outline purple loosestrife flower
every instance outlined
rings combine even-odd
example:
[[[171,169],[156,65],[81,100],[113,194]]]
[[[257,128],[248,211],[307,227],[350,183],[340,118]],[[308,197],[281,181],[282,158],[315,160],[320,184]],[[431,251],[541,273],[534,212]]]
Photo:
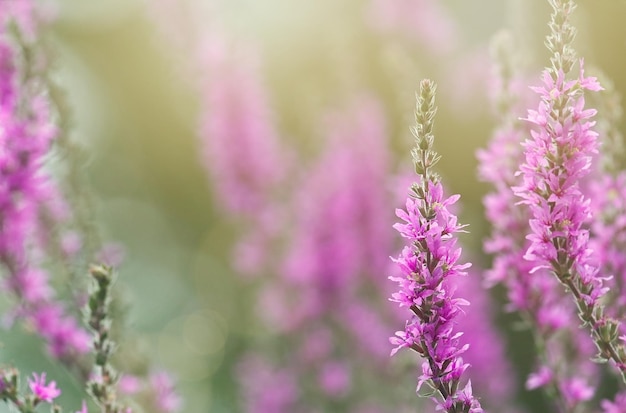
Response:
[[[585,108],[584,90],[596,91],[602,89],[595,78],[585,77],[581,60],[579,77],[573,79],[570,73],[577,60],[571,45],[576,31],[569,22],[569,17],[575,6],[572,0],[550,0],[554,11],[550,25],[551,33],[545,42],[552,54],[551,65],[543,74],[543,85],[532,89],[542,98],[538,110],[529,110],[527,120],[535,126],[531,133],[531,138],[524,143],[525,161],[519,169],[524,182],[514,190],[531,212],[532,218],[529,223],[532,231],[528,237],[531,243],[524,257],[536,263],[531,273],[544,268],[549,271],[571,292],[577,305],[579,317],[590,330],[593,339],[599,351],[598,358],[605,361],[611,360],[626,381],[626,352],[619,342],[619,322],[607,317],[599,300],[606,292],[605,280],[593,262],[592,251],[589,247],[589,232],[586,227],[591,212],[589,199],[584,196],[580,187],[581,179],[589,173],[593,154],[597,152],[597,133],[593,131],[595,110]]]
[[[51,412],[61,412],[60,408],[53,402],[62,393],[56,386],[55,382],[46,383],[46,373],[37,374],[33,373],[32,378],[28,378],[28,385],[30,392],[23,393],[21,389],[21,375],[18,369],[0,367],[0,399],[9,406],[10,411],[16,411],[22,413],[34,413],[40,404],[51,404]]]
[[[544,273],[546,269],[530,274],[536,263],[524,259],[524,255],[531,242],[525,239],[531,214],[523,206],[518,204],[511,187],[519,184],[519,176],[515,175],[516,169],[524,158],[521,143],[523,135],[529,132],[527,124],[519,122],[517,113],[521,110],[522,103],[530,100],[519,87],[522,83],[517,78],[510,50],[514,49],[511,38],[503,34],[494,44],[498,73],[496,80],[499,84],[495,91],[494,101],[499,120],[498,127],[487,149],[478,151],[480,179],[493,185],[494,191],[485,196],[484,203],[487,217],[492,225],[491,235],[484,244],[485,251],[495,255],[491,269],[487,273],[487,284],[502,283],[508,291],[508,311],[518,312],[533,335],[539,363],[538,369],[527,378],[526,389],[544,388],[547,394],[553,398],[558,411],[573,411],[581,401],[578,394],[565,389],[574,378],[579,383],[584,378],[588,387],[597,380],[597,370],[589,360],[593,353],[593,346],[585,345],[589,340],[580,340],[581,330],[570,327],[576,323],[573,304],[563,291],[558,282]]]
[[[33,373],[33,378],[28,380],[30,388],[32,392],[37,398],[46,402],[50,403],[62,393],[56,386],[56,382],[52,381],[48,384],[46,384],[46,373],[41,373],[39,376],[37,373]]]
[[[155,406],[158,413],[172,413],[179,412],[183,405],[182,400],[178,393],[176,392],[175,381],[169,373],[165,371],[160,371],[150,374],[149,381],[151,389],[154,394]]]
[[[251,413],[264,413],[268,412],[283,413],[290,413],[294,411],[299,394],[298,390],[296,377],[293,372],[287,368],[277,369],[271,366],[264,360],[257,356],[248,356],[241,364],[239,368],[239,376],[244,389],[244,411]]]
[[[38,27],[41,22],[39,3],[28,0],[0,1],[0,261],[5,269],[2,287],[13,295],[18,303],[7,318],[25,321],[26,326],[44,338],[51,354],[72,369],[82,381],[86,381],[88,373],[84,354],[93,349],[90,337],[67,312],[64,305],[56,299],[54,292],[48,281],[48,273],[39,267],[44,260],[59,258],[52,250],[57,247],[61,254],[60,241],[52,238],[72,222],[82,230],[82,235],[88,238],[95,236],[90,231],[97,232],[91,224],[79,225],[77,221],[84,220],[86,215],[75,213],[80,209],[65,202],[62,193],[45,169],[45,161],[49,158],[53,143],[63,144],[58,140],[63,137],[64,114],[58,101],[54,100],[56,90],[45,73],[48,66],[46,56],[38,42]],[[94,253],[84,241],[81,253],[91,260]],[[71,253],[66,255],[71,265],[80,266],[79,262]],[[37,378],[32,384],[44,388],[43,379]],[[53,121],[58,121],[59,127]]]
[[[33,68],[25,67],[20,50],[31,46],[18,42],[25,41],[19,34],[34,27],[23,28],[20,23],[24,21],[36,21],[35,10],[27,7],[15,9],[9,7],[0,18],[0,182],[0,260],[6,268],[7,277],[4,281],[4,287],[11,292],[21,301],[13,316],[28,321],[47,342],[51,353],[67,362],[89,350],[88,335],[80,328],[74,319],[66,315],[61,305],[53,301],[52,289],[48,285],[46,273],[37,267],[36,255],[29,251],[37,247],[36,236],[38,230],[40,206],[49,201],[50,178],[44,172],[42,166],[51,144],[56,135],[45,90],[41,90],[41,82],[32,74]],[[16,22],[16,36],[10,36],[6,30],[12,21]],[[16,10],[20,12],[19,16],[10,14]],[[37,57],[36,50],[30,50]]]
[[[202,120],[201,135],[204,145],[203,160],[214,184],[220,201],[228,210],[234,213],[255,214],[265,203],[270,192],[280,183],[284,176],[284,160],[280,150],[279,137],[272,120],[269,101],[256,62],[250,57],[254,55],[250,50],[246,53],[234,52],[224,42],[214,41],[206,49],[206,64],[205,71],[209,73],[207,85],[204,86],[204,116]]]
[[[300,175],[293,205],[287,210],[293,214],[292,228],[283,242],[287,247],[278,270],[279,278],[267,283],[261,298],[261,312],[269,328],[289,338],[283,345],[290,348],[288,359],[283,356],[263,360],[264,371],[282,382],[286,376],[291,378],[298,393],[277,391],[276,384],[265,380],[253,380],[243,375],[244,392],[248,411],[262,411],[260,407],[274,401],[282,411],[306,412],[311,411],[335,411],[338,405],[352,409],[357,401],[361,404],[386,404],[396,407],[400,404],[390,392],[378,392],[380,378],[391,374],[384,335],[376,337],[375,331],[388,331],[396,318],[389,310],[377,306],[382,300],[385,287],[374,274],[384,272],[390,263],[380,256],[380,249],[391,251],[391,214],[385,216],[385,211],[391,211],[388,191],[387,172],[389,167],[384,112],[374,99],[360,97],[347,111],[335,112],[329,117],[324,134],[328,139],[319,157]]]
[[[471,412],[476,413],[483,411],[478,400],[473,395],[470,381],[459,391],[462,377],[468,366],[461,357],[469,346],[461,343],[462,332],[455,332],[455,321],[462,311],[461,306],[469,303],[453,295],[454,291],[448,280],[453,277],[465,275],[470,264],[458,264],[461,250],[456,244],[455,234],[463,231],[463,226],[447,208],[459,199],[458,195],[445,198],[443,188],[439,178],[431,169],[441,157],[432,149],[434,138],[432,131],[435,112],[435,84],[429,80],[423,80],[420,85],[416,114],[417,125],[413,130],[416,140],[416,145],[412,152],[414,164],[419,181],[412,186],[410,195],[406,202],[406,210],[398,210],[397,215],[404,222],[394,225],[401,235],[410,241],[396,261],[402,270],[402,277],[390,277],[398,284],[399,290],[392,295],[392,300],[411,311],[411,317],[407,322],[404,331],[398,332],[390,341],[396,346],[392,354],[405,347],[410,348],[423,357],[422,372],[418,382],[418,390],[425,383],[441,396],[433,398],[439,408],[449,413]]]
[[[252,49],[241,44],[232,45],[227,39],[216,32],[211,40],[202,49],[203,54],[200,60],[203,77],[201,86],[203,102],[201,124],[199,132],[203,148],[202,160],[213,184],[218,201],[232,215],[245,220],[246,234],[236,248],[233,261],[242,274],[257,275],[265,268],[267,251],[281,227],[282,209],[271,200],[285,182],[289,161],[281,146],[279,134],[274,123],[269,96],[262,78],[258,56]]]
[[[626,392],[619,392],[613,401],[605,400],[601,401],[602,413],[623,413],[626,409]]]

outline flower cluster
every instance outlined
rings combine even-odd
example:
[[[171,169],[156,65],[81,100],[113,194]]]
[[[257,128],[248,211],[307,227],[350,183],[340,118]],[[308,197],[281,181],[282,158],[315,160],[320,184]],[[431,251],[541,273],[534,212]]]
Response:
[[[375,302],[384,302],[381,292],[386,290],[386,282],[376,275],[386,270],[387,259],[376,252],[382,248],[391,251],[391,233],[386,229],[387,217],[379,213],[385,210],[389,198],[385,180],[389,165],[385,143],[385,118],[382,110],[372,98],[361,98],[350,105],[349,109],[328,116],[323,136],[328,141],[320,156],[299,177],[292,206],[286,210],[294,214],[289,224],[292,229],[284,241],[286,247],[275,271],[279,277],[266,281],[260,299],[260,312],[267,328],[288,337],[294,352],[286,359],[257,351],[245,358],[239,370],[244,393],[246,411],[304,411],[305,406],[326,411],[348,402],[356,412],[366,407],[382,411],[386,405],[379,400],[391,400],[393,396],[377,393],[376,377],[392,377],[388,356],[388,345],[383,335],[398,318],[390,311],[375,306]],[[365,391],[371,397],[353,397]]]
[[[530,241],[526,239],[530,214],[523,205],[519,205],[511,187],[519,185],[519,177],[515,173],[518,166],[523,160],[522,137],[529,133],[528,125],[518,120],[519,112],[529,99],[518,90],[520,70],[512,64],[512,38],[502,34],[494,48],[498,66],[500,87],[495,96],[499,125],[488,148],[478,152],[480,178],[493,185],[494,190],[484,198],[485,211],[492,227],[491,235],[484,244],[485,251],[494,255],[493,267],[486,273],[489,284],[499,283],[506,287],[509,301],[508,310],[519,314],[527,328],[532,332],[539,364],[527,379],[526,386],[529,390],[542,388],[553,397],[560,411],[568,411],[593,397],[593,387],[597,380],[597,370],[590,360],[594,349],[578,328],[574,305],[564,293],[559,283],[543,270],[532,272],[536,262],[524,259],[525,252],[530,245]],[[571,391],[575,387],[583,391]]]
[[[390,340],[396,346],[392,354],[405,347],[412,349],[423,357],[422,372],[418,382],[418,390],[425,383],[441,396],[442,400],[435,399],[439,407],[447,412],[483,412],[479,402],[473,395],[470,381],[459,391],[461,379],[468,366],[460,356],[469,348],[459,340],[463,333],[455,332],[455,320],[462,311],[461,306],[469,303],[463,299],[454,297],[448,278],[465,275],[470,264],[458,264],[462,249],[456,246],[455,234],[463,231],[464,226],[458,224],[456,216],[447,209],[459,199],[458,194],[445,199],[441,182],[431,169],[440,157],[432,149],[434,137],[432,133],[433,121],[436,110],[434,103],[435,84],[425,79],[420,85],[416,114],[417,126],[413,129],[417,144],[413,150],[414,165],[420,181],[412,186],[412,192],[406,203],[406,210],[397,210],[398,217],[404,221],[395,226],[402,236],[410,241],[396,261],[402,270],[402,277],[393,277],[400,289],[392,295],[392,300],[411,311],[412,315],[403,330]]]
[[[58,91],[48,76],[49,64],[45,48],[39,37],[41,24],[45,23],[43,6],[29,0],[0,2],[0,182],[0,262],[2,266],[2,287],[16,303],[5,316],[6,322],[21,321],[44,340],[50,354],[76,375],[78,382],[86,385],[89,379],[96,380],[90,373],[90,353],[94,353],[97,366],[107,365],[111,349],[110,332],[99,323],[94,324],[98,329],[92,347],[92,337],[80,323],[79,313],[84,305],[83,281],[73,277],[83,270],[85,260],[96,260],[96,252],[88,244],[88,238],[97,238],[91,231],[92,223],[82,225],[78,222],[83,213],[63,191],[73,184],[57,182],[48,165],[56,142],[66,131],[67,123],[56,95]],[[19,384],[19,371],[13,368],[3,368],[0,380],[1,398],[22,413],[30,413],[41,403],[51,404],[54,412],[62,411],[53,401],[61,394],[54,381],[46,384],[46,373],[35,374],[28,380],[31,394],[22,395]],[[73,296],[68,300],[50,280],[55,273],[55,263],[71,278]],[[155,383],[154,399],[173,398],[172,385],[166,386]],[[116,408],[109,391],[102,393],[108,401],[102,403],[110,412],[131,413],[129,408]],[[96,320],[101,322],[111,314],[104,305],[91,308],[99,311]],[[178,410],[179,405],[163,402],[162,412],[170,413]],[[87,405],[83,404],[80,413],[87,413]],[[73,226],[80,234],[65,230]],[[78,165],[68,165],[77,174]]]
[[[46,373],[38,374],[34,372],[28,380],[29,393],[23,394],[20,388],[20,372],[13,368],[0,368],[0,399],[8,403],[21,413],[29,413],[34,411],[40,404],[51,404],[53,411],[60,411],[59,407],[53,401],[60,396],[61,392],[58,388],[55,381],[46,382]]]
[[[601,88],[595,77],[585,77],[582,59],[578,77],[571,78],[570,73],[576,61],[575,54],[571,45],[575,32],[568,20],[575,4],[571,1],[551,1],[554,11],[546,44],[552,53],[551,66],[543,72],[543,86],[531,88],[541,97],[538,110],[529,110],[527,120],[536,127],[531,132],[531,138],[524,143],[525,162],[519,167],[523,182],[513,190],[528,207],[533,219],[529,221],[531,232],[528,237],[530,244],[523,258],[535,263],[531,273],[544,269],[552,272],[574,297],[580,318],[588,327],[599,351],[598,358],[606,361],[611,360],[626,379],[626,352],[619,342],[619,322],[606,316],[600,299],[609,289],[603,284],[610,274],[599,274],[592,256],[593,252],[589,247],[589,232],[586,225],[591,215],[590,202],[581,189],[581,181],[590,171],[592,157],[597,151],[597,133],[592,129],[595,123],[591,120],[597,111],[585,108],[584,90],[597,91]]]
[[[598,92],[611,83],[585,74],[585,63],[574,53],[573,0],[547,0],[553,11],[546,43],[551,58],[536,87],[526,87],[528,75],[516,59],[521,48],[502,37],[495,51],[500,73],[488,78],[482,51],[464,56],[462,77],[450,58],[465,37],[440,3],[433,0],[372,0],[358,3],[359,29],[386,41],[398,34],[406,38],[391,48],[370,42],[377,55],[406,63],[401,73],[430,68],[397,51],[410,44],[445,61],[450,103],[463,107],[465,117],[480,106],[469,94],[487,80],[495,87],[496,128],[488,147],[478,152],[479,178],[492,187],[482,201],[490,228],[486,240],[473,238],[492,263],[479,266],[479,255],[463,256],[474,244],[460,245],[466,227],[457,216],[460,195],[451,195],[435,169],[441,157],[434,149],[435,82],[421,81],[415,114],[412,183],[392,226],[395,186],[405,175],[394,167],[392,147],[401,147],[381,92],[366,91],[369,79],[351,77],[344,111],[335,105],[301,130],[315,138],[298,148],[281,133],[280,124],[293,122],[286,117],[277,122],[259,52],[214,26],[210,35],[187,21],[179,2],[164,0],[160,16],[178,49],[192,48],[195,84],[200,100],[199,154],[215,191],[218,207],[240,226],[231,269],[250,277],[231,308],[238,318],[247,310],[255,311],[253,322],[237,329],[226,346],[224,325],[217,339],[202,316],[183,326],[181,347],[159,340],[159,353],[169,353],[170,347],[224,360],[198,369],[198,375],[235,368],[231,392],[214,392],[203,401],[219,406],[224,396],[243,411],[255,413],[313,413],[339,411],[355,413],[412,412],[481,413],[485,411],[521,412],[523,387],[544,411],[622,413],[626,410],[626,324],[620,322],[626,314],[626,172],[621,169],[620,101],[616,94],[597,93],[599,111],[588,108],[587,92]],[[46,20],[43,4],[30,0],[0,0],[0,288],[9,296],[4,325],[20,325],[44,343],[54,363],[67,371],[84,396],[73,401],[75,413],[177,413],[183,406],[172,375],[154,368],[143,354],[128,355],[114,272],[118,259],[103,242],[82,178],[82,151],[71,140],[67,106],[50,73],[51,65],[42,35]],[[53,370],[20,373],[17,368],[0,366],[0,399],[12,412],[31,413],[45,409],[58,413],[70,392]],[[324,100],[314,96],[311,107],[293,108],[297,119]],[[405,388],[396,384],[400,375],[418,376]],[[249,349],[236,344],[243,338],[250,339]]]
[[[481,179],[496,188],[483,201],[493,230],[483,249],[494,257],[492,268],[469,278],[456,235],[464,230],[452,210],[459,196],[446,196],[440,178],[431,171],[440,157],[433,150],[434,84],[423,81],[418,103],[414,163],[418,178],[395,227],[409,243],[396,260],[398,274],[390,277],[399,287],[391,299],[412,314],[405,327],[392,338],[393,354],[408,347],[424,359],[417,387],[431,386],[438,409],[450,412],[482,411],[482,406],[511,410],[513,378],[480,388],[481,403],[471,394],[490,363],[497,363],[492,375],[511,376],[505,362],[497,361],[505,351],[492,330],[488,292],[474,290],[481,274],[489,286],[500,284],[506,288],[508,312],[515,312],[531,334],[536,353],[525,374],[527,390],[543,389],[557,412],[576,412],[593,404],[603,368],[592,361],[597,346],[600,361],[610,360],[623,371],[625,354],[619,339],[621,328],[611,317],[620,318],[622,258],[623,234],[622,178],[616,174],[594,186],[584,181],[597,150],[593,110],[585,109],[584,91],[601,89],[595,78],[585,76],[581,60],[579,76],[570,76],[578,61],[572,47],[575,30],[568,21],[575,4],[569,0],[550,0],[554,12],[547,41],[552,65],[543,73],[543,86],[532,88],[538,96],[526,96],[526,77],[514,72],[514,62],[505,69],[498,103],[500,124],[488,149],[479,153]],[[278,127],[270,121],[268,99],[255,67],[249,62],[219,39],[208,49],[209,81],[204,88],[203,128],[204,162],[215,185],[219,199],[231,215],[244,223],[244,241],[235,252],[235,268],[259,274],[260,319],[264,321],[265,345],[280,336],[280,348],[289,346],[293,355],[288,363],[259,344],[239,367],[246,411],[303,411],[360,406],[347,401],[360,377],[351,361],[361,349],[378,356],[381,347],[371,338],[386,327],[376,302],[361,301],[360,291],[366,280],[382,290],[372,272],[387,272],[375,257],[388,248],[384,225],[374,217],[386,208],[383,191],[374,190],[385,185],[386,149],[369,140],[371,129],[360,125],[377,120],[371,112],[333,126],[319,158],[285,164],[278,148]],[[378,29],[416,34],[416,39],[433,52],[447,52],[459,39],[443,8],[431,1],[412,2],[395,1],[368,3],[370,22]],[[474,346],[472,383],[465,378],[469,368],[469,342]],[[501,400],[491,404],[485,389],[499,388]],[[461,93],[471,72],[465,64],[465,75],[453,90]],[[621,397],[603,403],[605,410],[619,408]],[[579,318],[592,329],[593,341],[579,325]],[[336,338],[355,339],[347,351]],[[521,108],[539,107],[520,120]],[[476,59],[479,74],[484,77],[484,59]],[[466,322],[468,334],[462,335],[456,327]],[[467,301],[454,294],[461,290]],[[592,221],[592,212],[603,217]]]
[[[36,258],[28,252],[27,247],[38,242],[39,220],[42,205],[50,202],[51,177],[40,168],[57,134],[57,128],[52,122],[52,110],[45,91],[32,68],[28,67],[25,55],[19,51],[30,48],[30,53],[41,58],[36,48],[30,44],[22,33],[33,29],[37,11],[32,5],[27,8],[24,1],[24,7],[11,8],[2,11],[1,28],[13,27],[15,33],[12,37],[7,31],[0,32],[0,130],[0,176],[2,183],[0,190],[0,258],[7,275],[3,285],[20,301],[13,313],[13,317],[28,321],[47,342],[50,352],[56,357],[69,360],[87,352],[89,339],[85,331],[79,327],[76,319],[69,315],[63,305],[56,301],[48,280],[49,276],[40,266]]]

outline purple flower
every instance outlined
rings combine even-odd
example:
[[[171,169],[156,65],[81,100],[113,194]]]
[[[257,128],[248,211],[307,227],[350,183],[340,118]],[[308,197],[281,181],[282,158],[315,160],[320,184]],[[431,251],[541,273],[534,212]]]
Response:
[[[43,302],[41,305],[33,306],[25,315],[26,319],[31,321],[39,334],[47,340],[49,350],[52,355],[59,358],[71,356],[77,354],[83,354],[91,350],[91,336],[85,331],[79,327],[75,319],[66,315],[64,309],[60,304]]]
[[[139,378],[135,376],[127,374],[123,374],[120,378],[118,382],[118,386],[120,393],[127,395],[131,395],[136,393],[140,391],[142,384]]]
[[[294,375],[288,368],[275,368],[264,360],[257,356],[248,356],[240,365],[239,375],[244,387],[244,401],[245,411],[252,413],[262,413],[269,412],[284,413],[293,412],[295,407],[299,392]]]
[[[253,383],[247,378],[243,379],[248,411],[258,411],[271,400],[285,402],[275,408],[287,411],[328,411],[337,403],[353,406],[355,402],[368,403],[360,394],[366,394],[378,403],[386,403],[387,397],[369,384],[391,374],[387,340],[384,333],[390,329],[391,320],[401,320],[391,311],[380,304],[390,285],[378,276],[390,265],[385,256],[391,251],[392,232],[389,226],[391,205],[388,181],[389,161],[384,113],[378,102],[370,97],[359,97],[347,110],[327,115],[323,136],[326,140],[319,156],[298,175],[292,205],[284,211],[293,215],[289,230],[280,244],[286,246],[276,279],[268,279],[261,295],[261,313],[271,331],[281,333],[280,340],[291,349],[287,358],[266,356],[262,361],[266,373],[292,377],[298,394],[275,393],[274,384],[265,379]],[[269,394],[277,397],[268,400]]]
[[[215,187],[220,202],[232,213],[242,213],[255,215],[267,200],[269,195],[283,179],[285,174],[284,156],[280,149],[279,137],[273,121],[268,97],[256,63],[250,58],[255,54],[248,49],[245,53],[229,50],[226,45],[216,40],[205,50],[207,56],[204,71],[210,73],[208,85],[203,86],[204,102],[201,135],[204,148],[203,161]]]
[[[621,413],[626,411],[626,392],[621,392],[616,395],[613,401],[607,400],[603,400],[601,403],[603,413]]]
[[[54,302],[53,290],[48,283],[48,274],[38,267],[38,255],[42,253],[40,216],[45,205],[51,205],[56,192],[50,177],[43,169],[44,161],[57,134],[46,90],[41,87],[45,82],[21,72],[24,57],[20,53],[21,49],[12,43],[3,33],[0,37],[0,126],[0,240],[0,260],[5,268],[6,279],[2,284],[20,300],[19,307],[14,310],[15,315],[32,322],[37,332],[45,338],[52,353],[56,356],[69,360],[89,349],[87,335],[65,312],[61,305]],[[32,2],[28,1],[3,2],[0,8],[1,29],[5,30],[5,17],[14,17],[19,30],[27,32],[37,26],[31,23],[37,18]],[[36,50],[31,50],[31,59],[41,59]],[[6,3],[10,4],[6,12],[3,8]]]
[[[523,182],[513,190],[522,199],[521,203],[526,205],[532,217],[529,222],[531,232],[527,237],[530,243],[523,258],[533,262],[532,274],[539,270],[550,272],[569,290],[575,299],[579,317],[591,330],[593,340],[598,348],[600,359],[613,361],[626,381],[626,360],[617,338],[619,322],[607,318],[599,299],[609,290],[604,284],[606,277],[598,275],[599,269],[590,249],[588,223],[591,216],[590,202],[581,189],[582,179],[589,173],[593,155],[597,152],[597,133],[593,130],[595,109],[584,109],[585,101],[583,94],[585,90],[596,91],[602,89],[595,78],[584,76],[583,60],[579,60],[580,74],[576,79],[569,79],[569,73],[577,60],[571,44],[575,30],[569,23],[569,15],[574,7],[572,1],[557,1],[552,3],[554,10],[550,27],[552,31],[545,42],[552,53],[552,66],[543,72],[543,85],[533,88],[541,100],[537,110],[529,110],[526,120],[534,126],[530,138],[524,144],[525,161],[520,167],[519,173]]]
[[[575,377],[560,383],[561,390],[565,397],[571,407],[575,407],[581,402],[590,400],[595,394],[595,389],[587,384],[587,382],[577,377]]]
[[[594,348],[580,332],[575,314],[575,307],[557,280],[547,274],[548,270],[543,266],[539,270],[535,255],[526,253],[533,241],[525,238],[530,229],[528,224],[536,225],[525,205],[520,205],[511,188],[520,185],[521,176],[515,174],[518,167],[524,160],[522,137],[530,133],[530,124],[518,122],[518,113],[523,102],[530,102],[530,97],[519,95],[517,73],[518,69],[511,61],[512,42],[504,36],[497,45],[500,69],[502,76],[499,94],[495,96],[499,125],[487,149],[478,152],[480,178],[494,186],[494,191],[485,196],[484,203],[487,217],[492,225],[492,232],[489,239],[484,243],[484,250],[494,255],[493,265],[487,274],[488,286],[498,282],[506,287],[508,296],[507,310],[518,312],[533,336],[538,350],[537,371],[529,375],[526,382],[527,389],[543,388],[550,397],[559,405],[554,407],[563,411],[583,401],[557,383],[570,382],[574,376],[587,385],[597,383],[598,369],[589,359],[593,356]],[[546,250],[554,254],[550,236],[545,234],[534,239]]]
[[[389,277],[398,284],[398,290],[390,299],[411,310],[411,317],[406,323],[404,331],[398,332],[390,340],[395,347],[392,354],[401,348],[408,347],[423,357],[422,373],[418,381],[418,391],[425,383],[439,394],[439,398],[433,398],[439,408],[448,412],[465,411],[476,413],[483,411],[478,400],[473,395],[469,381],[463,391],[458,391],[463,372],[470,366],[460,357],[469,346],[460,342],[461,332],[455,332],[455,321],[462,311],[460,306],[470,304],[463,299],[455,298],[451,281],[454,276],[466,275],[465,271],[471,264],[458,264],[462,249],[457,247],[455,235],[463,230],[456,217],[448,208],[458,200],[458,196],[444,197],[442,184],[431,169],[440,157],[432,150],[433,137],[432,130],[435,109],[434,102],[435,84],[428,80],[421,81],[416,114],[417,126],[414,130],[416,143],[412,153],[416,172],[420,180],[412,186],[410,195],[406,203],[406,210],[398,210],[397,215],[403,221],[394,226],[410,243],[396,260],[402,272],[400,277]]]
[[[155,403],[160,413],[172,413],[179,412],[182,406],[182,400],[176,391],[173,378],[166,372],[162,371],[151,374],[149,379],[152,391],[154,392],[155,398]]]
[[[346,393],[349,389],[352,379],[351,374],[349,371],[348,366],[344,363],[336,361],[329,361],[323,365],[318,378],[320,387],[326,394],[336,398]]]
[[[46,373],[42,373],[39,376],[37,373],[33,373],[33,378],[28,380],[30,389],[37,398],[37,399],[45,401],[50,403],[62,393],[56,386],[56,382],[52,381],[48,384],[46,384]]]

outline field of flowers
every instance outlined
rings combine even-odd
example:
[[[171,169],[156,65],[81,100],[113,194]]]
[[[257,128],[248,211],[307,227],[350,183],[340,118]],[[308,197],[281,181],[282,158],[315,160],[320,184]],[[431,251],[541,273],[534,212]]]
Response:
[[[207,413],[435,412],[458,413],[626,413],[626,179],[621,96],[626,88],[626,2],[589,0],[317,0],[113,0],[105,2],[75,2],[68,0],[0,0],[0,412]]]

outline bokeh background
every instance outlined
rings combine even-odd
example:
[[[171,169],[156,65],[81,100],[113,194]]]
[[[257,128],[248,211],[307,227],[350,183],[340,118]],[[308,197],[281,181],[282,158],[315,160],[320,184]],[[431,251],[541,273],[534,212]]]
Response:
[[[128,311],[126,344],[151,357],[178,377],[187,413],[232,412],[241,411],[233,369],[242,354],[252,346],[254,287],[234,272],[231,252],[238,235],[238,224],[215,204],[210,181],[202,165],[198,134],[201,105],[197,86],[197,57],[186,42],[205,29],[208,37],[216,24],[230,36],[253,44],[259,53],[262,70],[283,143],[314,157],[319,115],[350,97],[355,90],[368,90],[380,98],[390,123],[396,162],[410,164],[409,152],[414,93],[421,78],[430,77],[439,83],[439,112],[436,123],[436,148],[443,156],[439,169],[451,191],[462,195],[462,221],[470,223],[471,235],[464,238],[467,248],[479,257],[481,241],[487,231],[480,201],[487,188],[476,180],[475,151],[488,141],[494,122],[489,106],[484,70],[489,70],[488,45],[495,32],[507,27],[519,36],[525,65],[538,74],[547,57],[542,45],[549,16],[548,2],[536,0],[441,1],[459,31],[460,44],[452,50],[434,51],[396,36],[377,32],[368,23],[367,0],[277,0],[171,1],[169,7],[179,7],[194,18],[191,26],[170,13],[160,13],[161,1],[117,0],[94,2],[62,0],[49,35],[55,55],[55,77],[67,91],[73,111],[73,137],[87,148],[84,171],[96,201],[98,222],[107,238],[124,245],[126,257],[117,283]],[[589,65],[599,66],[614,82],[618,91],[626,91],[626,0],[580,0],[576,16],[578,52]],[[18,329],[0,332],[5,347],[1,356],[28,370],[49,370],[65,389],[62,401],[76,405],[81,396],[76,383],[41,352],[38,340]]]

